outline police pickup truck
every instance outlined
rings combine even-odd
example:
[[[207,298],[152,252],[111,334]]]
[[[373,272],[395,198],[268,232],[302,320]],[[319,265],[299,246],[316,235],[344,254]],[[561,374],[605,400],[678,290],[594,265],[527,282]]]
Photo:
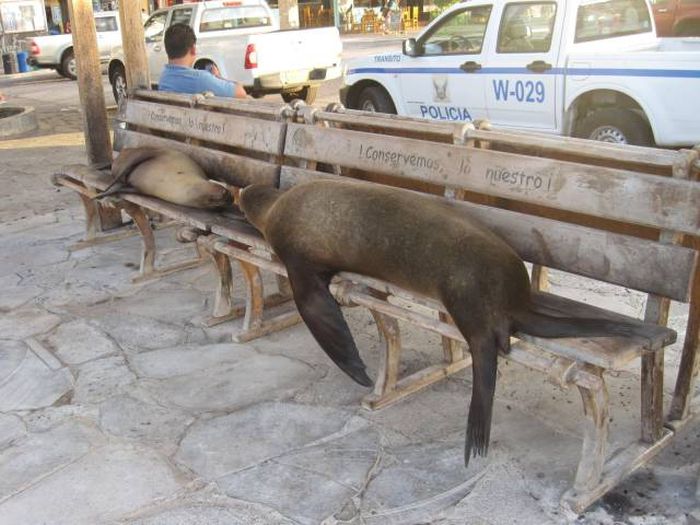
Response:
[[[144,25],[147,57],[151,82],[155,84],[168,60],[163,40],[165,30],[174,23],[182,23],[192,26],[197,38],[195,68],[204,69],[215,64],[223,77],[240,82],[253,97],[274,93],[280,93],[285,101],[300,98],[312,103],[322,82],[340,77],[342,45],[337,27],[327,27],[299,30],[280,30],[271,9],[264,0],[226,0],[179,4],[153,13]],[[126,94],[125,64],[122,47],[113,50],[107,71],[116,101]]]
[[[403,53],[393,52],[347,61],[340,97],[346,107],[448,121],[468,121],[486,118],[496,127],[575,136],[610,142],[673,147],[700,144],[700,39],[657,38],[649,5],[643,0],[471,0],[454,5],[425,28],[418,37],[403,41]]]

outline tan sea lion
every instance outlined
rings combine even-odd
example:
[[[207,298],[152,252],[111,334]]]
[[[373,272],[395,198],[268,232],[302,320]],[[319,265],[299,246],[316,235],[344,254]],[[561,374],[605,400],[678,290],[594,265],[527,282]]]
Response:
[[[138,147],[136,148],[124,148],[112,165],[113,180],[108,189],[95,197],[100,198],[120,192],[134,192],[159,198],[165,201],[181,205],[199,208],[216,208],[231,203],[231,195],[225,188],[216,182],[209,180],[206,174],[198,164],[187,155],[179,151],[162,148]]]
[[[510,351],[510,334],[518,331],[542,337],[595,336],[616,335],[654,338],[665,329],[636,323],[620,324],[594,319],[552,317],[539,310],[530,288],[527,270],[519,256],[500,238],[470,217],[462,207],[444,200],[400,189],[349,181],[319,180],[298,185],[284,192],[268,186],[252,185],[241,191],[240,205],[249,221],[260,231],[286,266],[296,304],[303,319],[321,347],[339,367],[360,384],[370,386],[371,382],[340,309],[328,289],[332,275],[342,271],[353,272],[384,280],[442,302],[468,343],[473,362],[473,382],[465,448],[465,465],[469,462],[471,452],[484,456],[488,449],[498,353]]]

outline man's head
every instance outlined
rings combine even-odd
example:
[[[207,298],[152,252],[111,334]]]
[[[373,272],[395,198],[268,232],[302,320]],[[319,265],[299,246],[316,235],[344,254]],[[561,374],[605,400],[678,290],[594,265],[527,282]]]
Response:
[[[190,26],[181,23],[177,23],[170,26],[166,31],[164,37],[164,43],[167,55],[170,60],[184,58],[190,55],[194,58],[195,52],[196,37],[194,31]]]

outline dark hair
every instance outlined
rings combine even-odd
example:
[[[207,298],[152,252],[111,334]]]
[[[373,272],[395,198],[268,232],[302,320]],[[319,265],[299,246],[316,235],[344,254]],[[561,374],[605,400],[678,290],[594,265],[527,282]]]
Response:
[[[196,37],[192,28],[185,24],[179,23],[175,23],[166,30],[164,37],[164,43],[167,55],[169,59],[183,58],[189,50],[196,42]]]

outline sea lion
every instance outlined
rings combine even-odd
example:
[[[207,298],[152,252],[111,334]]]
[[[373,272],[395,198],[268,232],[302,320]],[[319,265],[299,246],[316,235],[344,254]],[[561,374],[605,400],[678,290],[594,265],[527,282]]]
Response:
[[[134,192],[159,198],[166,201],[181,205],[199,208],[216,208],[231,203],[231,197],[226,188],[214,181],[209,180],[206,174],[198,164],[186,154],[176,150],[148,147],[124,148],[112,165],[113,180],[107,189],[95,197],[100,198],[117,193],[126,192]]]
[[[626,325],[594,319],[552,317],[539,310],[531,292],[528,274],[523,261],[509,245],[471,217],[463,207],[445,200],[401,189],[352,181],[318,180],[298,185],[284,192],[268,186],[254,185],[244,188],[240,196],[240,205],[247,218],[264,236],[286,267],[296,303],[301,316],[322,348],[339,367],[358,383],[370,387],[371,382],[340,309],[327,288],[332,276],[341,271],[353,272],[384,280],[442,302],[468,343],[473,363],[473,382],[465,445],[465,466],[471,455],[487,455],[499,351],[506,353],[510,350],[510,334],[519,331],[542,337],[633,335],[652,338],[663,328],[631,323]]]

